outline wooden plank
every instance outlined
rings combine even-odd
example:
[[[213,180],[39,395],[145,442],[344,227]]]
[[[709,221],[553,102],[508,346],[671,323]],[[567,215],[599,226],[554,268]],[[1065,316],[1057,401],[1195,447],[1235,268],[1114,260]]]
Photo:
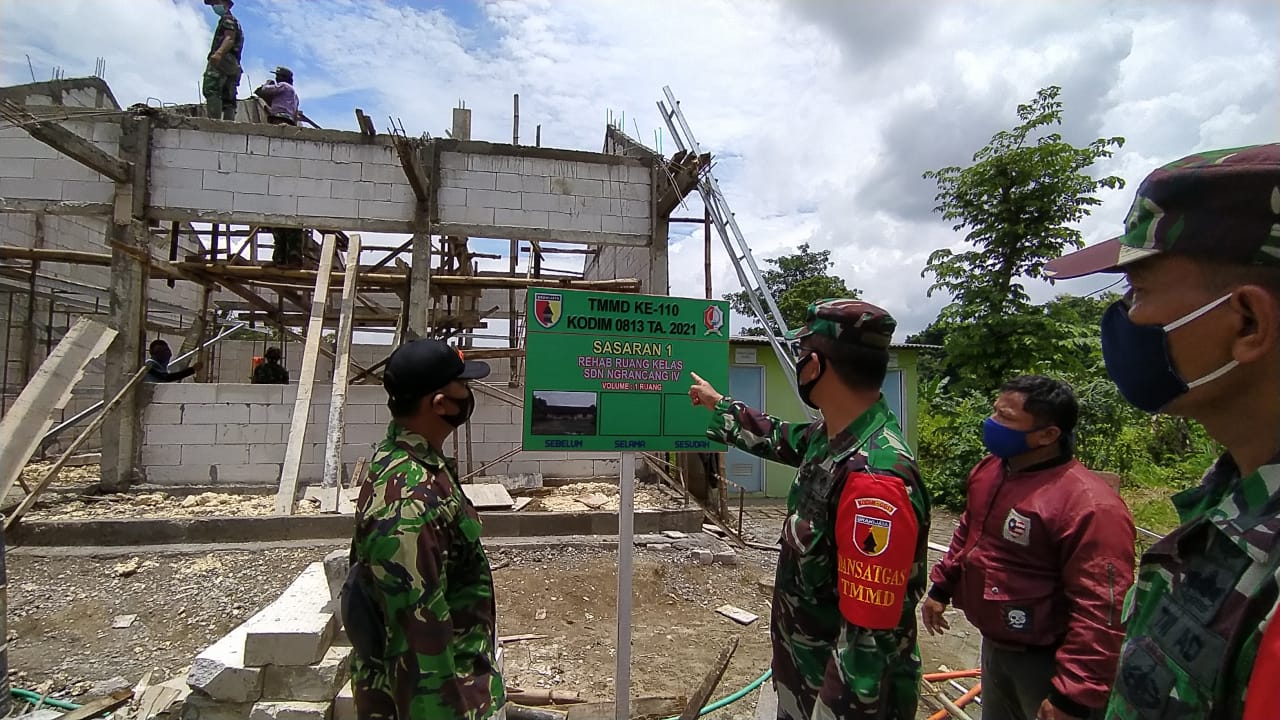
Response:
[[[276,515],[291,515],[294,509],[306,429],[323,329],[323,316],[328,297],[329,282],[335,251],[336,235],[325,233],[321,253],[320,266],[312,299],[312,316],[307,330],[290,431],[275,506]]]
[[[79,709],[71,711],[61,716],[58,720],[90,720],[101,715],[115,710],[127,704],[134,697],[134,690],[130,688],[122,688],[107,695],[84,704]]]
[[[687,706],[679,716],[679,720],[696,720],[702,707],[708,702],[712,694],[722,678],[739,643],[738,637],[734,637],[722,651],[713,665],[689,699]]]
[[[66,334],[42,364],[0,421],[0,467],[0,498],[6,497],[44,436],[52,425],[52,411],[65,407],[76,384],[82,379],[86,365],[104,352],[118,332],[100,322],[82,317]]]
[[[350,354],[352,339],[352,325],[355,307],[357,270],[360,254],[361,238],[360,234],[352,234],[349,239],[347,255],[349,270],[345,273],[341,306],[341,312],[337,337],[337,347],[332,379],[332,393],[329,410],[329,418],[322,483],[323,487],[333,487],[342,485],[342,454],[344,443],[344,420],[350,361]]]
[[[631,717],[645,717],[654,716],[665,717],[678,714],[684,711],[687,703],[684,697],[645,697],[633,698],[630,703]],[[614,702],[597,702],[568,706],[568,720],[616,720]]]
[[[468,484],[461,484],[463,491],[477,509],[495,508],[510,509],[513,505],[513,500],[505,487],[498,483],[482,484]]]

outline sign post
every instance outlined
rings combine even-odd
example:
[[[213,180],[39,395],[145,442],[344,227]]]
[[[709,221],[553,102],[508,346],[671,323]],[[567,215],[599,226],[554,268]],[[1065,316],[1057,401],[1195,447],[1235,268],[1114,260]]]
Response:
[[[692,371],[718,387],[728,387],[728,302],[715,300],[532,288],[527,293],[525,397],[522,450],[594,453],[621,452],[620,485],[615,711],[617,720],[628,719],[630,683],[634,489],[637,453],[709,451],[712,445],[706,437],[707,411],[692,406],[688,394]]]

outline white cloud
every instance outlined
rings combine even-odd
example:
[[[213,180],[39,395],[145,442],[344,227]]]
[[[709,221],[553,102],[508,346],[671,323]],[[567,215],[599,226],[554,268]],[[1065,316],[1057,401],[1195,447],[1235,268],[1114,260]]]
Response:
[[[626,115],[627,132],[650,144],[661,127],[666,153],[675,149],[655,109],[663,85],[672,85],[700,141],[719,158],[715,169],[751,247],[761,262],[803,242],[830,250],[848,284],[898,315],[904,336],[929,322],[946,299],[924,296],[930,280],[919,276],[928,253],[963,241],[932,209],[935,189],[920,173],[968,159],[992,134],[1013,124],[1015,106],[1046,84],[1062,84],[1067,117],[1063,132],[1075,143],[1115,134],[1127,137],[1123,151],[1094,170],[1126,178],[1127,189],[1102,193],[1105,204],[1080,227],[1091,243],[1115,233],[1141,178],[1155,166],[1199,149],[1277,140],[1280,114],[1280,6],[1267,0],[1141,3],[1111,1],[960,4],[805,0],[791,2],[544,0],[483,2],[477,27],[444,13],[387,2],[311,0],[261,5],[271,27],[247,25],[246,67],[269,67],[288,51],[309,113],[326,126],[350,127],[357,102],[382,128],[388,115],[401,118],[409,132],[442,135],[460,98],[473,110],[473,138],[510,139],[512,93],[521,93],[521,140],[528,143],[541,123],[543,145],[597,150],[608,112]],[[9,5],[0,34],[0,70],[6,83],[24,81],[27,51],[37,63],[87,72],[95,56],[107,56],[111,86],[125,105],[152,95],[188,102],[194,94],[213,18],[192,0],[131,0],[110,5],[82,0]],[[702,296],[702,228],[674,225],[670,249],[673,294]],[[718,237],[713,240],[715,293],[731,292],[738,285]],[[1079,280],[1057,286],[1031,284],[1032,297],[1043,299],[1062,291],[1090,292],[1110,280]],[[702,213],[694,198],[680,214]]]

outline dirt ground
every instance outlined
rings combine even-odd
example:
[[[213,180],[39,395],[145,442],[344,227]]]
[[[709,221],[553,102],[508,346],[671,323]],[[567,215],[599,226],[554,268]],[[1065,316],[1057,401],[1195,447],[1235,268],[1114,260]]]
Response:
[[[154,682],[182,672],[196,654],[276,597],[308,563],[319,560],[337,545],[325,548],[220,550],[216,552],[127,556],[36,556],[17,550],[9,556],[9,626],[11,681],[15,687],[46,690],[63,699],[83,696],[97,683],[119,676],[132,683],[151,670]],[[632,683],[637,696],[686,695],[731,637],[739,637],[740,645],[715,696],[719,698],[749,683],[769,666],[769,589],[777,554],[759,550],[738,550],[739,565],[698,566],[687,550],[638,548],[635,554]],[[579,691],[585,697],[609,699],[613,692],[616,560],[614,551],[563,548],[492,550],[495,573],[501,635],[536,633],[549,637],[508,645],[506,662],[509,686]],[[953,615],[951,632],[944,639],[920,638],[927,672],[943,664],[956,669],[976,666],[978,634]],[[745,530],[758,541],[773,542],[782,517],[779,507],[749,508]],[[755,694],[711,716],[717,718],[754,718]],[[713,611],[727,602],[761,617],[745,627]],[[942,515],[935,522],[934,542],[947,543],[954,521]],[[122,615],[138,615],[129,628],[112,629],[113,620]]]

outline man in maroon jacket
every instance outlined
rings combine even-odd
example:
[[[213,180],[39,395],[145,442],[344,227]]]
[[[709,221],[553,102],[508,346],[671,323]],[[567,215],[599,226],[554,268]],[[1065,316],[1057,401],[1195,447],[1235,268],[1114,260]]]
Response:
[[[1068,384],[1043,376],[1022,376],[1005,383],[983,428],[984,443],[990,452],[969,474],[967,504],[946,554],[931,572],[932,585],[922,609],[923,624],[932,635],[949,629],[942,612],[952,601],[982,634],[983,720],[1055,720],[1101,717],[1114,677],[1124,633],[1121,621],[1122,602],[1133,581],[1135,528],[1130,512],[1111,484],[1073,459],[1073,434],[1079,407]]]

